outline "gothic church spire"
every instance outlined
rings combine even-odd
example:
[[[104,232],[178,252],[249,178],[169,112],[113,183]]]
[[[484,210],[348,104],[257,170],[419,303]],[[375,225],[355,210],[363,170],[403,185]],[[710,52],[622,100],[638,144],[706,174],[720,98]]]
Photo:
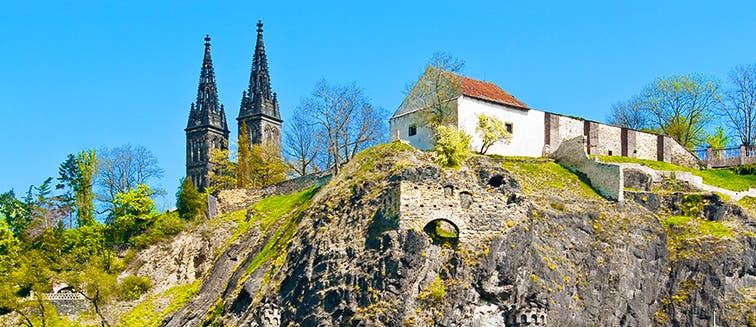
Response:
[[[260,114],[268,116],[274,119],[280,120],[277,98],[271,90],[270,79],[267,60],[263,38],[263,23],[258,20],[257,27],[257,37],[250,76],[249,86],[242,98],[242,103],[240,111],[239,118]]]
[[[270,77],[263,38],[263,22],[257,21],[257,38],[253,58],[248,89],[243,92],[239,115],[237,119],[239,127],[239,135],[245,133],[252,144],[271,143],[280,149],[282,121],[280,115],[277,95],[271,91]],[[246,126],[246,130],[242,130],[242,126]]]
[[[200,191],[204,191],[208,184],[207,176],[213,167],[209,160],[210,153],[214,149],[223,150],[227,148],[229,132],[223,105],[219,103],[210,48],[210,38],[207,34],[204,39],[204,55],[201,69],[196,101],[191,104],[188,122],[185,130],[187,139],[186,145],[187,155],[186,165],[187,169],[187,176]]]
[[[196,101],[192,105],[187,129],[194,126],[209,125],[224,130],[228,129],[223,105],[219,104],[218,95],[211,55],[210,46],[210,38],[207,34],[204,39],[205,43],[204,55],[201,69]]]

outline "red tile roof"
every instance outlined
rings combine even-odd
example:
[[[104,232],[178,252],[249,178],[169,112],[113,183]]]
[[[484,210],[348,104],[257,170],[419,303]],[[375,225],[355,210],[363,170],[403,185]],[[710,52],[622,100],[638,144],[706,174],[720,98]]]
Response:
[[[529,109],[527,105],[513,96],[492,83],[478,80],[463,76],[460,76],[460,88],[463,95],[493,102],[512,106],[527,109]]]

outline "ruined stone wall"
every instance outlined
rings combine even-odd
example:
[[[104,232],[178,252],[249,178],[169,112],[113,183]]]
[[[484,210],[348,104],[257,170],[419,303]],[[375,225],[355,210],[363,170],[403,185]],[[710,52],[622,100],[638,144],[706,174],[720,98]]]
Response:
[[[429,222],[439,219],[443,219],[452,223],[459,229],[459,242],[475,242],[499,234],[506,229],[509,221],[520,221],[526,218],[526,211],[525,207],[514,202],[504,193],[469,182],[462,178],[449,178],[442,181],[431,181],[423,182],[401,181],[399,188],[399,201],[400,229],[410,229],[422,231]]]
[[[621,167],[615,164],[602,163],[588,158],[585,151],[585,136],[578,136],[578,137],[562,142],[560,146],[555,153],[556,161],[572,171],[580,173],[588,179],[591,186],[604,196],[610,199],[618,201],[623,201],[623,173]]]
[[[671,151],[671,162],[678,165],[689,167],[696,167],[699,165],[699,161],[697,157],[678,143],[679,142],[672,141],[670,145]]]
[[[560,143],[564,141],[575,137],[584,135],[584,120],[559,115],[559,135]],[[559,146],[559,144],[552,144],[551,147],[552,151],[555,151]]]
[[[643,132],[636,131],[635,134],[636,140],[635,147],[636,155],[635,157],[640,159],[657,160],[657,135],[652,134]]]
[[[602,124],[597,124],[598,132],[598,137],[599,143],[597,147],[598,155],[611,155],[616,156],[621,155],[622,150],[621,133],[622,128],[614,126]]]

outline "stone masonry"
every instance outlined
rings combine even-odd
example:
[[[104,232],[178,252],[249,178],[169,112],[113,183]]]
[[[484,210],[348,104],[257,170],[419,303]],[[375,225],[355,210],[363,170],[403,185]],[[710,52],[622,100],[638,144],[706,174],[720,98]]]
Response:
[[[522,197],[511,190],[518,187],[516,182],[505,174],[492,173],[488,176],[482,176],[481,183],[470,182],[471,178],[464,178],[460,171],[440,180],[424,181],[401,181],[399,187],[399,229],[410,229],[421,231],[431,222],[437,220],[444,220],[453,224],[458,229],[459,241],[464,242],[475,242],[498,234],[503,230],[507,230],[507,222],[521,220],[526,217],[526,207],[520,204]]]

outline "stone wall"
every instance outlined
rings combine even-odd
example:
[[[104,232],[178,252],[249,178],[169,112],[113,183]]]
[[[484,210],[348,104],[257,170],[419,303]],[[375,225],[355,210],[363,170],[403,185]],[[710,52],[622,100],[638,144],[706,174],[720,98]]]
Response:
[[[574,172],[581,174],[589,181],[591,186],[604,196],[612,200],[623,201],[623,172],[619,165],[598,162],[594,160],[590,160],[585,152],[586,142],[584,136],[579,136],[569,140],[563,141],[555,153],[557,162]]]
[[[422,181],[401,181],[399,187],[399,229],[411,229],[419,231],[423,231],[426,225],[432,221],[442,219],[452,223],[458,228],[460,242],[475,242],[498,234],[507,229],[508,222],[514,222],[526,219],[526,207],[514,201],[511,195],[496,191],[491,187],[487,188],[473,182],[474,178],[459,176],[448,176],[440,181],[436,180]]]
[[[560,143],[564,141],[575,137],[584,135],[584,120],[579,119],[565,116],[557,115],[559,117],[558,122],[559,143],[550,145],[553,152],[559,147]]]
[[[635,135],[636,140],[635,147],[636,158],[642,159],[653,160],[657,160],[657,136],[653,134],[637,131],[633,131]]]
[[[333,174],[329,171],[322,171],[324,172],[315,173],[291,179],[261,188],[255,189],[235,189],[219,191],[217,195],[217,213],[221,214],[247,208],[260,199],[267,197],[294,193],[304,190],[313,186],[320,186],[326,184],[331,178]]]
[[[599,153],[595,153],[603,156],[610,155],[616,156],[621,155],[622,151],[622,128],[614,126],[602,124],[597,124],[598,132],[599,144],[597,148],[598,152]]]
[[[692,153],[688,150],[683,147],[677,142],[672,141],[671,146],[671,162],[678,165],[688,167],[699,167],[699,161],[697,157]]]

